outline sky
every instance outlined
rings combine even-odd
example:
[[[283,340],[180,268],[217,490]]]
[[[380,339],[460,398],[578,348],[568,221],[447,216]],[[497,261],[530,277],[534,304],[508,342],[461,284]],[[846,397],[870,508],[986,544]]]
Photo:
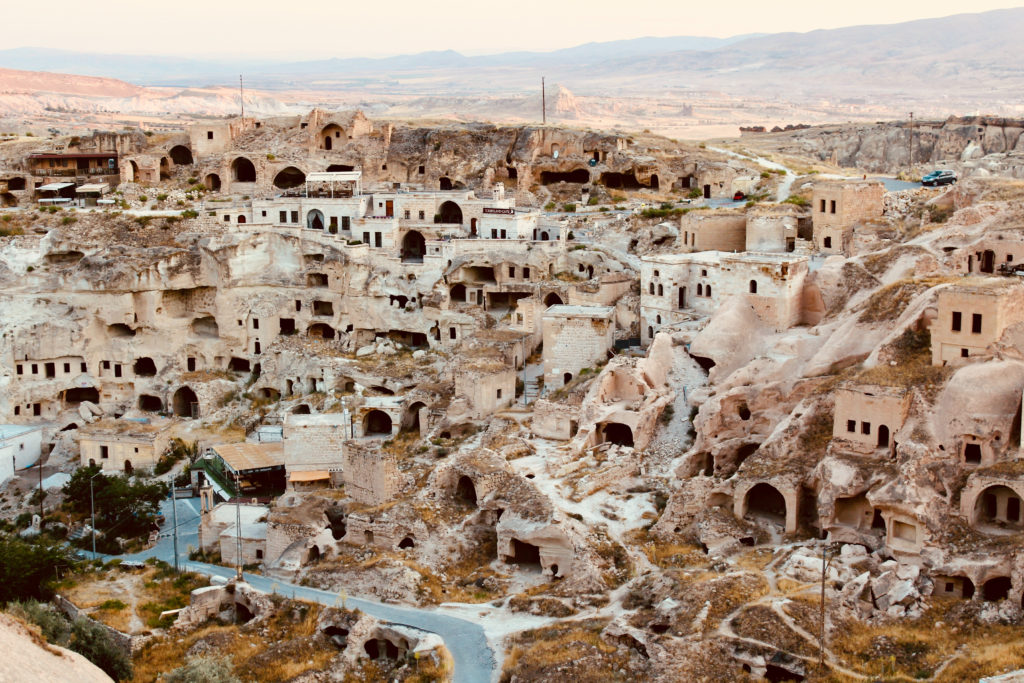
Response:
[[[825,0],[733,0],[704,3],[680,0],[520,0],[516,3],[457,0],[308,0],[294,4],[280,0],[178,0],[171,2],[140,2],[136,0],[109,0],[93,7],[78,0],[47,0],[44,11],[32,2],[5,2],[1,48],[28,47],[55,48],[97,53],[290,59],[337,57],[375,57],[449,49],[470,55],[518,50],[547,51],[581,44],[650,36],[699,36],[722,37],[752,33],[800,32],[865,24],[886,24],[963,13],[1024,6],[1023,1],[972,0],[856,0],[848,3]]]

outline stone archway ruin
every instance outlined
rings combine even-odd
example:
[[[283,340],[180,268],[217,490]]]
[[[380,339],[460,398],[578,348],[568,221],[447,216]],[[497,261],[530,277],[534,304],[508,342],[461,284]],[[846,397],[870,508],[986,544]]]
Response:
[[[169,150],[169,156],[176,166],[191,165],[195,162],[194,161],[192,153],[188,146],[181,145],[176,145]]]
[[[763,482],[757,484],[747,491],[745,498],[745,518],[757,518],[779,523],[785,526],[787,519],[787,508],[785,498],[780,491],[773,486]]]
[[[291,189],[302,186],[305,182],[306,178],[306,174],[294,166],[290,166],[283,169],[276,174],[273,181],[273,185],[279,189]]]
[[[196,419],[199,414],[198,398],[193,390],[186,385],[181,387],[173,394],[172,401],[172,408],[175,416]]]
[[[371,436],[390,435],[392,431],[392,417],[385,412],[380,410],[375,409],[369,411],[365,416],[363,421],[364,433],[365,436]]]
[[[231,164],[232,181],[240,183],[252,183],[256,182],[256,170],[252,161],[245,157],[237,157]]]

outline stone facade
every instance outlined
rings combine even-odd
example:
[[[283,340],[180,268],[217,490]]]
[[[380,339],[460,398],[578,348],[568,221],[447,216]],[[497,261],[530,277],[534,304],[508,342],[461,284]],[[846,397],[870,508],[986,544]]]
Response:
[[[685,214],[680,218],[679,235],[676,242],[684,252],[713,251],[735,252],[745,250],[747,242],[747,217],[744,212],[730,211],[717,211],[713,212],[698,211]]]
[[[909,409],[910,395],[902,389],[872,385],[846,385],[836,392],[833,432],[833,443],[845,450],[862,454],[881,452],[887,456],[894,451],[894,436],[902,427]]]
[[[812,208],[814,245],[817,250],[827,253],[845,254],[849,252],[854,226],[867,221],[881,219],[883,210],[882,198],[885,193],[885,186],[880,182],[871,180],[815,183],[812,193]]]
[[[153,468],[166,449],[170,438],[171,423],[166,420],[139,422],[121,419],[119,420],[105,420],[80,428],[78,435],[81,465],[86,466],[94,463],[106,471],[122,471],[129,472],[137,468]]]
[[[350,422],[347,418],[347,413],[326,413],[317,415],[289,415],[285,417],[283,429],[284,463],[288,471],[326,470],[332,471],[341,469],[343,443],[352,438]]]
[[[402,481],[394,455],[380,450],[377,444],[371,442],[351,441],[346,443],[343,455],[343,478],[347,495],[357,502],[369,505],[378,505],[388,501],[401,489]]]
[[[938,297],[938,315],[931,327],[932,365],[963,362],[961,359],[987,354],[989,347],[1000,339],[1007,328],[1017,323],[1024,322],[1024,288],[1015,282],[996,278],[987,278],[963,282],[941,291]]]
[[[605,306],[574,306],[559,305],[548,308],[543,317],[543,354],[545,387],[551,390],[563,386],[579,375],[580,370],[594,367],[607,359],[607,355],[613,345],[615,328],[612,308]]]

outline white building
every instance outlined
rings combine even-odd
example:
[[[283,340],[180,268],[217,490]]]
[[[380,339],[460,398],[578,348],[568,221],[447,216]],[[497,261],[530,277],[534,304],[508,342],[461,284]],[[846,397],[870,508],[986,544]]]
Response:
[[[22,470],[38,462],[41,457],[42,427],[15,425],[0,425],[0,481],[5,481],[11,478],[17,470]]]

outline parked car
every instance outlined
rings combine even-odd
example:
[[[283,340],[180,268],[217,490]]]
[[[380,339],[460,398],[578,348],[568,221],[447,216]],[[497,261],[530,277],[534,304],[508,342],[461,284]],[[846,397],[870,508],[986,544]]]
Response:
[[[923,177],[921,183],[925,186],[935,186],[956,184],[958,178],[956,172],[951,170],[936,170]]]
[[[734,193],[733,200],[736,201],[740,201],[745,199],[746,198],[745,194],[741,191],[737,191]]]

